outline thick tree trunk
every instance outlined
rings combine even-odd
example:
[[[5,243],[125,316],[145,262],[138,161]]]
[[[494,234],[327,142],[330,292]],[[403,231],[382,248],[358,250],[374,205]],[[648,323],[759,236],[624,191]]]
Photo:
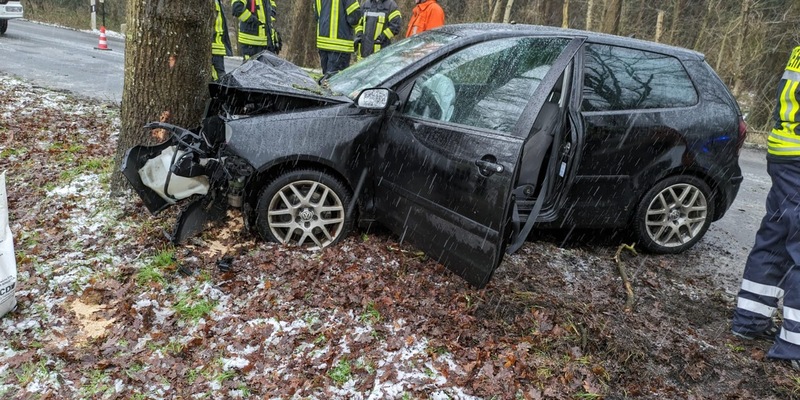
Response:
[[[119,170],[125,151],[134,145],[157,142],[141,127],[148,122],[161,119],[180,126],[193,127],[199,124],[207,100],[211,52],[213,3],[207,0],[166,1],[162,0],[127,0],[127,20],[128,28],[126,40],[124,81],[121,111],[121,128],[115,160],[115,171],[111,183],[111,193],[118,196],[127,185]]]
[[[607,0],[602,23],[602,32],[612,34],[618,34],[621,14],[623,4],[623,0]]]

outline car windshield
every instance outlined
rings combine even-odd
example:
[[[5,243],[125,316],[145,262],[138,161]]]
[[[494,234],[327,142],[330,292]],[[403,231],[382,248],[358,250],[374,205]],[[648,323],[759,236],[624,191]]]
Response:
[[[328,87],[332,92],[344,94],[353,99],[364,89],[374,87],[385,81],[399,71],[407,67],[450,42],[458,38],[457,36],[436,31],[429,31],[422,34],[412,36],[393,44],[332,76],[328,80]]]

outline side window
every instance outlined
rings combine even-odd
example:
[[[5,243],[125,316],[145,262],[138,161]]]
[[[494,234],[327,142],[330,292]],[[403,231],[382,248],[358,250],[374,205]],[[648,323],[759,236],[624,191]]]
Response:
[[[564,47],[569,43],[568,39],[531,37],[494,40],[474,45],[451,55],[431,67],[416,79],[409,98],[404,107],[403,113],[410,116],[454,123],[506,133],[510,133],[514,128],[530,98]]]
[[[697,104],[698,96],[693,84],[680,61],[675,58],[661,54],[607,45],[588,44],[586,50],[582,109],[586,111],[603,111],[682,107]]]

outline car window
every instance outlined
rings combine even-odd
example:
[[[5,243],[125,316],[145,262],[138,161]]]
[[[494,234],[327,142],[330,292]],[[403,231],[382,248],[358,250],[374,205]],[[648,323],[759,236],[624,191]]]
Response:
[[[427,31],[421,34],[410,37],[393,44],[330,77],[328,81],[328,86],[333,92],[343,94],[354,100],[361,90],[378,86],[398,72],[459,37],[437,31]]]
[[[432,66],[415,80],[408,100],[403,108],[403,113],[410,116],[460,124],[507,133],[511,133],[533,93],[569,40],[560,38],[524,37],[502,39],[476,44],[455,53]]]
[[[603,111],[682,107],[694,105],[699,99],[693,84],[680,61],[673,57],[662,54],[607,45],[591,44],[586,46],[586,58],[584,76],[583,101],[583,109],[587,111]]]

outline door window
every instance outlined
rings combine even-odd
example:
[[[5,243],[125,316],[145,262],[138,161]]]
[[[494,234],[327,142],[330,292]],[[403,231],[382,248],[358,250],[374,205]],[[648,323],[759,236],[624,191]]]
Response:
[[[408,100],[403,109],[404,114],[414,117],[465,125],[510,134],[520,117],[531,96],[569,40],[557,38],[525,37],[495,40],[474,45],[453,54],[435,64],[416,79]]]
[[[586,111],[606,111],[682,107],[694,105],[698,100],[698,95],[688,75],[679,60],[673,57],[657,53],[605,45],[591,44],[586,47],[586,59],[584,75],[583,104],[582,108]]]

